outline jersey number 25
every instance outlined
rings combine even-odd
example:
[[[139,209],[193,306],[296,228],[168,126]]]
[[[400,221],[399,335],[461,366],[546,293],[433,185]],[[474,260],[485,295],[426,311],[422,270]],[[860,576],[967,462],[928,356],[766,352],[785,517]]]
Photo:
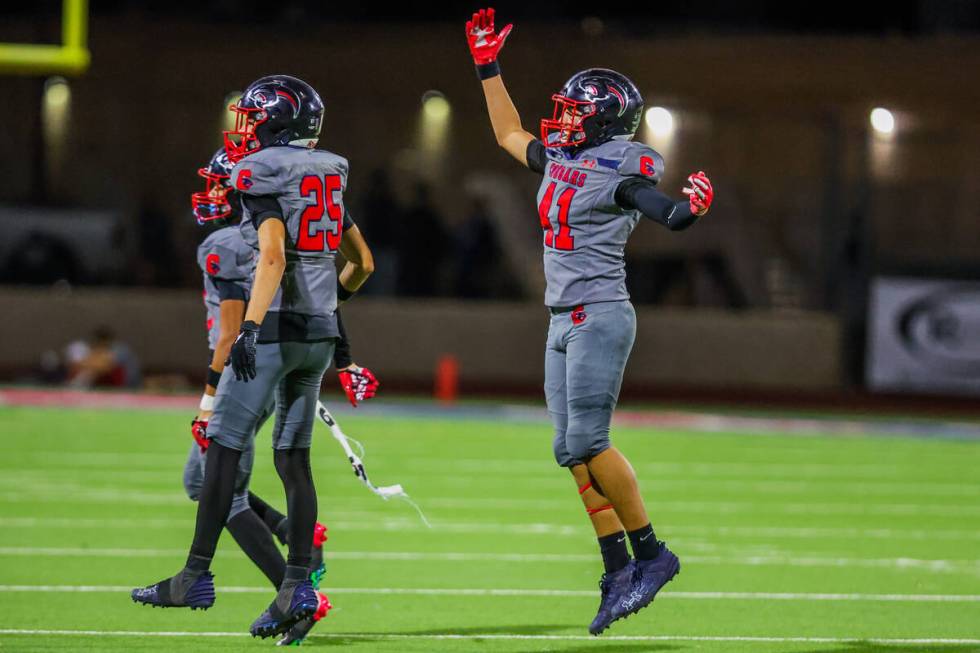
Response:
[[[539,215],[542,228],[545,232],[544,239],[545,246],[560,250],[565,250],[569,251],[574,249],[574,238],[571,234],[571,229],[568,222],[568,218],[572,199],[577,189],[570,186],[560,193],[557,200],[558,212],[558,231],[556,235],[553,229],[550,217],[551,209],[556,189],[557,182],[551,182],[546,191],[539,205]]]
[[[331,251],[337,251],[342,235],[343,209],[334,199],[334,193],[341,190],[341,179],[339,175],[326,175],[322,178],[315,175],[308,175],[302,178],[300,186],[300,194],[304,197],[314,196],[314,202],[304,208],[300,218],[299,232],[296,246],[297,250],[320,252],[327,248]],[[325,211],[330,219],[334,221],[333,228],[324,229],[317,225],[314,232],[310,233],[310,222],[320,222]]]

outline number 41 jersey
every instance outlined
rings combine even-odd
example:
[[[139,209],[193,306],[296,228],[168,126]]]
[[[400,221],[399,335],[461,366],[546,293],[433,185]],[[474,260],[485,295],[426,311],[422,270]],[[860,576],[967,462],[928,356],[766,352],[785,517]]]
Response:
[[[258,341],[315,341],[338,336],[335,314],[337,305],[335,255],[341,241],[346,215],[343,200],[349,167],[346,159],[328,151],[291,146],[274,146],[257,151],[238,162],[231,174],[232,183],[242,196],[244,218],[242,232],[246,241],[258,251],[258,228],[265,219],[274,216],[284,220],[286,235],[286,268],[280,285],[261,327]]]
[[[544,266],[546,281],[545,304],[551,307],[568,307],[597,302],[625,300],[629,298],[626,286],[624,251],[627,240],[643,214],[638,211],[619,207],[615,200],[616,189],[621,182],[631,177],[645,178],[657,183],[663,175],[664,163],[660,154],[644,144],[613,140],[581,151],[569,158],[558,148],[545,148],[538,140],[528,148],[528,163],[531,169],[544,174],[537,198],[539,215],[544,235]]]

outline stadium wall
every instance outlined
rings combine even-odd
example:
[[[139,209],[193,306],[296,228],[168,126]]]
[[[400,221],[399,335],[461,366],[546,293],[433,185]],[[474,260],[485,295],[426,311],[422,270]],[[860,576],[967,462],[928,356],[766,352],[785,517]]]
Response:
[[[634,391],[647,387],[691,387],[766,391],[825,392],[837,390],[841,384],[839,324],[833,317],[816,313],[781,314],[768,311],[729,312],[638,307],[638,335],[625,382]],[[359,298],[343,312],[357,362],[372,366],[392,387],[430,388],[438,359],[448,354],[458,359],[460,384],[464,391],[529,391],[541,386],[543,350],[549,315],[539,303],[412,301]],[[106,324],[137,353],[147,373],[184,373],[196,381],[203,373],[207,359],[203,308],[199,294],[193,291],[129,290],[81,290],[67,291],[0,288],[0,302],[8,317],[0,323],[0,374],[8,378],[36,367],[44,350],[58,349]]]

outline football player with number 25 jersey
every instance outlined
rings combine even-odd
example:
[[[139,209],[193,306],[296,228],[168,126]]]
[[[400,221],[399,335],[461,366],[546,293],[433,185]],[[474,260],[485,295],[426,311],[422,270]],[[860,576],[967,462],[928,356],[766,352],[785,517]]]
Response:
[[[246,241],[256,250],[250,296],[240,330],[228,357],[233,374],[221,374],[207,433],[209,443],[203,485],[199,495],[196,528],[186,565],[177,575],[138,591],[141,602],[166,607],[209,608],[214,602],[214,585],[210,567],[222,528],[231,507],[240,457],[251,447],[259,420],[274,398],[277,416],[272,435],[275,465],[286,493],[288,554],[284,577],[275,599],[250,627],[251,635],[265,637],[286,633],[295,623],[313,616],[320,605],[309,575],[318,503],[310,463],[312,432],[322,379],[340,335],[335,314],[339,302],[350,298],[373,271],[373,261],[360,233],[344,208],[343,193],[347,185],[348,162],[339,155],[316,148],[325,109],[318,93],[304,81],[287,75],[272,75],[252,82],[231,110],[236,114],[236,128],[225,133],[225,150],[233,167],[229,181],[242,201]],[[338,276],[334,261],[338,249],[348,261]]]
[[[665,169],[662,156],[652,149],[632,140],[643,114],[643,100],[635,84],[619,72],[600,68],[582,70],[571,77],[553,98],[554,115],[541,121],[540,139],[526,131],[502,81],[497,56],[514,26],[495,31],[493,8],[475,12],[466,25],[466,37],[480,78],[497,143],[518,161],[543,177],[536,201],[544,240],[545,300],[551,315],[545,355],[545,391],[548,410],[555,428],[554,451],[558,464],[570,470],[599,540],[605,571],[600,581],[601,599],[598,613],[588,629],[597,636],[613,622],[645,607],[680,570],[679,559],[654,534],[631,464],[609,441],[609,426],[636,331],[635,314],[626,289],[624,251],[627,239],[643,216],[672,230],[686,229],[707,213],[713,198],[712,185],[703,171],[688,176],[687,200],[676,201],[656,189]],[[629,556],[625,540],[629,539],[634,558]]]

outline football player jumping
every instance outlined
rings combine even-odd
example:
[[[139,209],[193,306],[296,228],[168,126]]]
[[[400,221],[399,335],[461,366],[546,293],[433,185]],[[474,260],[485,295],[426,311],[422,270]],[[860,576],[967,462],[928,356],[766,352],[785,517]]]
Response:
[[[520,162],[543,177],[536,200],[544,239],[545,301],[551,315],[545,355],[545,391],[548,410],[555,427],[554,452],[558,464],[570,470],[598,538],[605,569],[600,583],[601,603],[588,631],[597,636],[613,622],[645,607],[680,570],[679,559],[654,534],[631,464],[609,441],[609,426],[620,390],[624,369],[635,338],[635,315],[625,284],[624,248],[628,237],[643,216],[673,230],[686,229],[707,212],[714,198],[711,183],[702,171],[688,176],[687,200],[676,201],[656,189],[665,169],[662,156],[649,147],[631,141],[642,117],[643,99],[630,79],[612,70],[595,68],[577,72],[553,97],[554,115],[541,121],[540,139],[525,130],[502,80],[497,57],[513,26],[495,32],[493,8],[476,12],[466,24],[466,36],[482,85],[497,144]],[[628,536],[635,560],[630,558],[625,541]]]
[[[243,206],[246,240],[257,252],[250,296],[238,335],[230,349],[229,362],[235,374],[221,374],[207,432],[209,443],[193,541],[185,567],[177,575],[133,592],[133,598],[145,604],[173,607],[208,608],[216,598],[210,567],[219,536],[232,506],[240,460],[251,447],[258,424],[274,397],[276,404],[276,421],[273,433],[274,461],[286,492],[288,511],[286,538],[290,549],[277,597],[250,628],[253,636],[267,637],[284,633],[302,620],[315,616],[320,603],[310,579],[311,551],[307,543],[313,541],[317,507],[309,454],[316,406],[323,375],[333,355],[339,333],[336,316],[337,303],[351,297],[373,271],[373,259],[359,231],[344,210],[342,194],[347,182],[348,163],[343,157],[315,148],[322,123],[323,103],[314,89],[300,79],[276,74],[253,82],[233,109],[237,127],[225,134],[227,156],[234,165],[230,178]],[[338,278],[333,262],[338,248],[348,261]],[[366,397],[366,384],[351,378],[349,385]]]

